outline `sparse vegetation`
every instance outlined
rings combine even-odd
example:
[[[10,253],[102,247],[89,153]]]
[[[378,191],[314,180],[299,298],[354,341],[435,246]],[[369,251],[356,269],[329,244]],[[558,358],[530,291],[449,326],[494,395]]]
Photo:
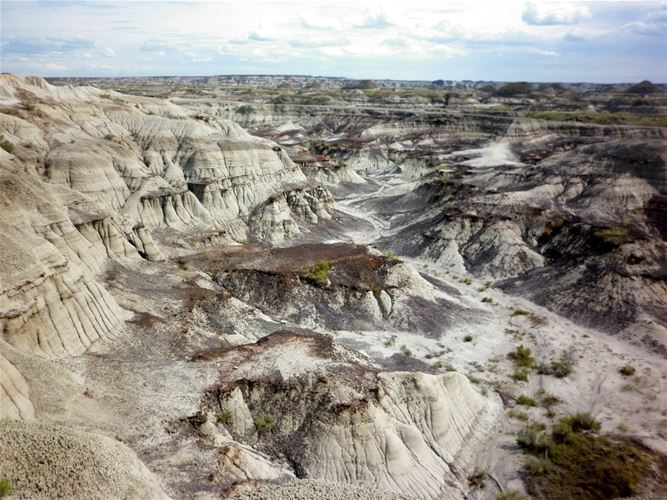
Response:
[[[582,498],[598,500],[637,495],[640,479],[647,473],[651,458],[631,442],[613,439],[607,435],[597,435],[600,425],[590,414],[580,413],[562,419],[553,426],[550,433],[546,432],[544,426],[540,424],[529,425],[517,434],[517,444],[526,452],[534,456],[525,463],[522,472],[528,492],[537,498]]]
[[[227,410],[223,410],[219,412],[218,412],[216,416],[216,420],[218,423],[225,424],[231,422],[232,416],[232,415],[231,411]]]
[[[496,500],[523,500],[524,497],[518,492],[516,491],[507,491],[509,492],[498,493],[496,496]]]
[[[12,493],[13,489],[12,484],[10,480],[6,478],[2,478],[1,480],[0,478],[0,497],[3,497],[8,496]]]
[[[619,369],[619,373],[623,375],[624,376],[631,376],[635,374],[636,370],[632,365],[626,364]]]
[[[538,373],[544,375],[550,375],[554,376],[558,378],[565,378],[571,373],[572,369],[572,365],[570,361],[564,358],[561,358],[557,360],[552,360],[549,364],[545,363],[541,363],[538,369]]]
[[[531,313],[529,311],[519,308],[514,308],[511,315],[512,317],[519,316],[527,316]]]
[[[604,113],[583,111],[538,111],[525,113],[527,117],[545,120],[599,124],[631,125],[653,127],[663,127],[667,126],[667,116],[663,115],[642,115],[625,112]]]
[[[330,270],[330,265],[328,261],[324,260],[320,260],[313,265],[303,270],[300,275],[301,278],[319,287],[326,287],[329,283],[328,277]]]
[[[526,395],[521,394],[523,395],[518,396],[516,400],[516,402],[518,405],[534,407],[538,405],[537,404],[536,401],[532,398]]]
[[[480,489],[484,488],[484,484],[487,479],[487,475],[485,471],[476,472],[467,479],[471,488],[476,489]]]
[[[529,419],[529,415],[525,412],[517,409],[511,409],[507,413],[509,417],[514,418],[515,418],[522,421],[526,421]]]
[[[393,347],[395,344],[396,339],[396,335],[392,335],[392,336],[385,340],[383,344],[384,344],[385,347]]]
[[[508,353],[508,357],[514,361],[515,366],[529,369],[535,366],[535,360],[532,354],[531,349],[521,344],[515,350]]]
[[[104,139],[109,141],[113,140],[114,136],[111,134],[106,134],[104,137]]]
[[[15,148],[14,144],[0,135],[0,148],[11,154],[14,152]]]
[[[513,82],[504,85],[495,91],[495,95],[502,97],[513,97],[521,95],[529,95],[532,91],[532,85],[527,82]]]
[[[471,335],[466,335],[463,339],[464,342],[472,342],[473,338]]]
[[[622,244],[628,241],[628,229],[623,226],[613,226],[611,227],[605,228],[595,231],[593,234],[595,237],[603,241],[617,246]]]
[[[406,356],[412,357],[413,355],[412,351],[405,345],[401,345],[400,350],[401,353]]]
[[[492,298],[487,296],[488,297],[483,297],[481,300],[482,303],[487,303],[491,304],[493,303],[493,299]]]
[[[554,395],[549,393],[543,392],[542,392],[540,396],[541,401],[544,407],[549,408],[550,408],[560,403],[561,399]]]
[[[269,431],[273,429],[276,423],[276,418],[269,414],[261,414],[254,418],[254,423],[258,430],[263,431]]]
[[[528,373],[525,371],[516,371],[513,375],[514,380],[518,381],[527,382],[528,380]]]

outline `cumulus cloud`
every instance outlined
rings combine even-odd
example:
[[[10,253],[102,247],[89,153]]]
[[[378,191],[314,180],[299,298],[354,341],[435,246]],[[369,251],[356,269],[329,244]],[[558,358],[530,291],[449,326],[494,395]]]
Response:
[[[590,18],[591,14],[587,6],[570,3],[545,3],[527,2],[523,11],[522,18],[525,23],[531,25],[545,26],[552,25],[564,25],[575,24]]]

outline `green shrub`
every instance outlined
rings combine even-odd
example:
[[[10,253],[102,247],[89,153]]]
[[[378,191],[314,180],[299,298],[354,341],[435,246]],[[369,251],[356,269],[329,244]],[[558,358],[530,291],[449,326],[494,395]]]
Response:
[[[531,424],[520,431],[517,435],[517,444],[523,449],[528,452],[536,454],[542,454],[546,452],[552,444],[552,439],[550,435],[546,433],[543,424]]]
[[[10,480],[6,478],[2,478],[4,479],[0,479],[0,497],[2,497],[9,496],[12,492],[13,491],[12,484]]]
[[[0,136],[0,147],[10,154],[14,152],[15,148],[14,144],[4,138],[4,136]]]
[[[109,141],[113,140],[114,136],[111,134],[106,134],[104,137],[105,140],[109,140]]]
[[[488,477],[486,472],[482,471],[475,473],[468,478],[468,481],[471,488],[475,489],[479,489],[484,488],[484,484]]]
[[[542,458],[531,458],[526,462],[524,466],[524,470],[531,476],[540,476],[546,474],[552,470],[553,466],[552,462],[548,459]]]
[[[560,360],[552,361],[551,364],[551,373],[558,378],[563,378],[567,376],[571,373],[572,369],[571,363],[567,360],[562,358]]]
[[[509,492],[498,493],[496,496],[496,500],[521,500],[524,498],[523,497],[519,492],[515,491],[507,491]]]
[[[414,355],[413,354],[411,350],[404,345],[403,344],[400,348],[401,353],[405,355],[410,357]]]
[[[330,265],[328,261],[324,260],[320,260],[313,265],[303,270],[300,275],[301,278],[317,286],[326,287],[329,282],[328,276],[330,271]]]
[[[550,375],[554,376],[558,378],[562,378],[566,377],[570,374],[572,370],[572,366],[570,362],[564,358],[559,359],[551,361],[549,364],[541,363],[538,368],[538,373],[544,375]]]
[[[543,404],[546,408],[550,408],[560,403],[561,399],[554,395],[548,393],[544,393],[541,395],[541,399]]]
[[[568,417],[561,419],[560,422],[570,426],[572,432],[591,431],[596,431],[600,429],[601,423],[588,413],[584,412],[578,412]]]
[[[493,299],[490,297],[483,297],[481,300],[482,303],[493,303]]]
[[[471,342],[473,339],[474,338],[470,335],[466,335],[463,339],[464,342]]]
[[[535,407],[537,405],[536,401],[528,396],[522,394],[516,399],[516,403],[519,405]]]
[[[538,427],[530,426],[520,432],[517,436],[517,442],[526,453],[531,453],[536,457],[526,462],[522,470],[528,492],[536,498],[576,498],[598,500],[637,495],[638,485],[643,477],[649,473],[651,458],[631,442],[624,440],[615,440],[607,435],[596,435],[600,423],[587,414],[576,414],[562,419],[552,427],[551,436]]]
[[[529,311],[519,308],[514,308],[511,315],[512,317],[517,316],[527,316],[531,313]]]
[[[260,430],[272,430],[276,423],[276,418],[269,414],[261,414],[254,418],[254,423],[256,427]]]
[[[628,228],[621,226],[614,226],[612,227],[604,228],[594,232],[593,235],[597,238],[614,245],[620,245],[628,240]]]
[[[32,101],[24,101],[22,105],[23,109],[27,111],[34,111],[36,108],[36,104]]]
[[[219,412],[218,412],[216,416],[216,420],[218,423],[225,424],[229,423],[232,419],[232,415],[231,411],[227,410],[223,410]]]
[[[525,371],[516,371],[513,375],[514,380],[519,381],[527,382],[528,380],[528,373]]]
[[[512,409],[507,412],[509,417],[518,419],[519,420],[526,421],[529,419],[529,415],[525,412],[516,409]]]
[[[517,367],[528,368],[532,368],[535,364],[535,359],[533,358],[531,349],[521,344],[512,352],[508,353],[508,357],[514,361],[514,363]]]
[[[631,376],[635,374],[636,370],[633,366],[627,364],[619,368],[619,373],[623,375],[624,376]]]

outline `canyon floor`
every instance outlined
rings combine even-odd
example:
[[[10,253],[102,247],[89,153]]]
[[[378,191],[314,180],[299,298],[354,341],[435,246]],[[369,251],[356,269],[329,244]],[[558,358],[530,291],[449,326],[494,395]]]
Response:
[[[566,498],[659,497],[667,494],[667,246],[666,242],[667,158],[664,92],[639,98],[625,89],[543,87],[509,98],[480,84],[461,89],[347,88],[327,80],[267,78],[247,84],[230,79],[131,79],[46,81],[3,74],[0,78],[0,230],[0,419],[0,479],[8,480],[15,498],[501,498]],[[573,484],[555,453],[586,442],[585,463],[603,463]],[[554,119],[552,104],[582,107],[577,120]],[[595,123],[619,111],[628,123]],[[595,418],[582,433],[572,415]]]

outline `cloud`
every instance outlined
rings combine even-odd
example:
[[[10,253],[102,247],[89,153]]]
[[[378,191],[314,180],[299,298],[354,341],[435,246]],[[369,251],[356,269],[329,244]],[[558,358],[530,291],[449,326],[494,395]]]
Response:
[[[139,48],[140,51],[145,52],[158,52],[160,53],[175,52],[177,49],[173,44],[167,41],[158,39],[149,39],[142,44]]]
[[[634,22],[627,23],[620,27],[618,31],[624,31],[639,35],[660,35],[665,36],[665,27],[658,24],[647,23],[642,21],[632,21]]]
[[[388,28],[394,26],[394,24],[388,21],[385,14],[378,14],[376,15],[368,16],[360,23],[354,25],[355,28],[360,29],[383,29]]]
[[[334,30],[340,28],[340,24],[335,20],[331,19],[327,19],[314,16],[305,16],[301,18],[301,27],[305,29],[312,30]]]
[[[325,47],[337,47],[349,45],[350,42],[347,40],[338,38],[338,39],[331,38],[327,39],[304,39],[300,38],[298,39],[293,39],[288,42],[290,46],[298,48]]]
[[[48,63],[44,65],[43,64],[44,69],[48,71],[54,71],[59,72],[66,71],[68,68],[66,66],[57,64],[55,63]]]
[[[589,10],[586,6],[569,3],[545,4],[546,3],[527,2],[524,10],[522,16],[523,21],[529,25],[545,26],[556,25],[566,25],[575,24],[590,18],[591,14]]]
[[[32,54],[61,53],[72,52],[82,50],[94,49],[96,46],[94,42],[84,37],[72,37],[70,38],[64,37],[32,38],[26,37],[15,37],[9,39],[2,47],[3,52],[7,54]]]
[[[252,32],[248,37],[248,40],[260,42],[271,42],[276,40],[272,37],[267,35],[263,35],[256,32]]]

